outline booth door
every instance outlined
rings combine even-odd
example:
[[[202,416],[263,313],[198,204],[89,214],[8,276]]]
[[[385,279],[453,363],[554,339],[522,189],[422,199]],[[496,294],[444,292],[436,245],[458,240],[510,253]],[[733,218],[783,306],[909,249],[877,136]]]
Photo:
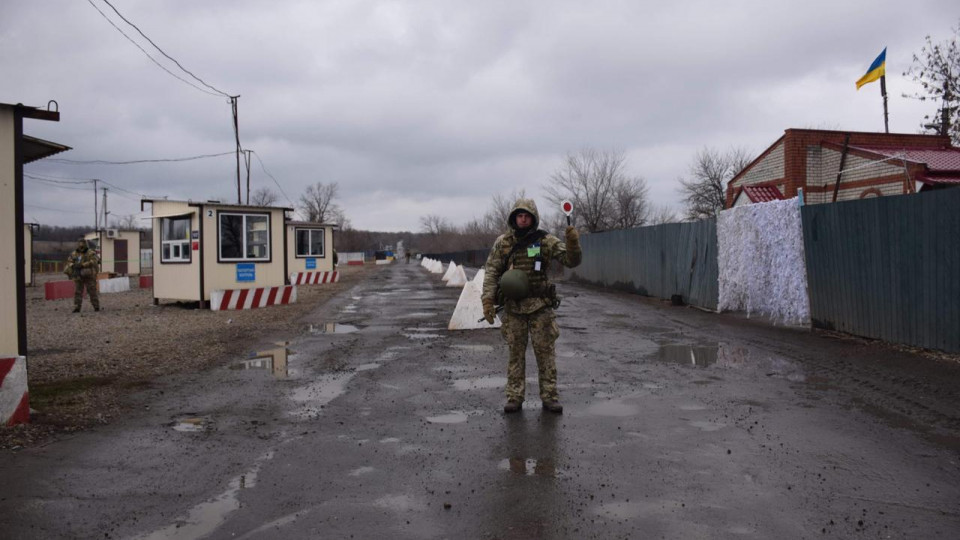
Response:
[[[120,239],[114,241],[114,257],[115,261],[114,266],[115,273],[119,275],[128,275],[128,262],[127,255],[128,257],[127,240],[118,240]]]

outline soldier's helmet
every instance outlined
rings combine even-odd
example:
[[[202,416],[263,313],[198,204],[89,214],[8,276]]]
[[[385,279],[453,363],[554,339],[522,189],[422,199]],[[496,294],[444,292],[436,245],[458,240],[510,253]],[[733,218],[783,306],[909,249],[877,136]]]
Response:
[[[501,277],[499,286],[502,293],[506,299],[519,300],[526,298],[529,294],[529,281],[526,273],[518,269],[512,269],[505,272]]]

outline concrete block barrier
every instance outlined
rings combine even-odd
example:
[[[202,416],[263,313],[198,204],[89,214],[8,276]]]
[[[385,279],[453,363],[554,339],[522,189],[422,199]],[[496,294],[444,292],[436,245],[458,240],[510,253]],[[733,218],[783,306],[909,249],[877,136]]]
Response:
[[[0,357],[0,425],[9,426],[25,423],[29,423],[29,404],[26,363],[25,357],[19,356],[12,357]]]
[[[251,309],[269,306],[296,303],[296,286],[291,284],[286,286],[228,290],[215,290],[211,292],[210,309],[215,311],[224,310],[234,310]]]

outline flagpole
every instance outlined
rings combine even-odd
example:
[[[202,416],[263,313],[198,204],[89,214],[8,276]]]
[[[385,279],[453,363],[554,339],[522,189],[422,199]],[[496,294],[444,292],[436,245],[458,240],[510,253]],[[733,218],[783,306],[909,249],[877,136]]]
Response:
[[[885,129],[885,133],[889,133],[888,109],[887,102],[887,95],[885,83],[885,74],[880,77],[881,86],[880,84],[883,101],[884,117]]]

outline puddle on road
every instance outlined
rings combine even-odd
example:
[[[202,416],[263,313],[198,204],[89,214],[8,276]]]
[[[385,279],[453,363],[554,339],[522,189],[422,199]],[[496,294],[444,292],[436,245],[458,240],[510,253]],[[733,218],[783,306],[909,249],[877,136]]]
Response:
[[[468,417],[466,413],[458,411],[451,411],[449,414],[426,417],[426,420],[431,423],[448,424],[465,423]]]
[[[376,369],[382,366],[378,363],[369,363],[356,366],[355,370],[359,372],[362,371],[367,371]]]
[[[452,382],[455,389],[462,391],[484,389],[501,389],[505,387],[507,382],[507,377],[491,376],[486,376],[482,377],[465,379],[458,379]]]
[[[473,352],[491,352],[495,349],[492,345],[472,344],[452,344],[450,348],[470,351]]]
[[[274,458],[274,452],[270,451],[258,457],[252,468],[246,472],[229,480],[227,490],[213,498],[195,506],[185,514],[175,519],[171,525],[148,534],[136,537],[136,540],[173,540],[202,538],[208,536],[221,526],[232,512],[240,509],[239,492],[244,489],[251,488],[255,486],[262,463]]]
[[[593,404],[587,408],[587,413],[598,416],[622,417],[633,416],[640,413],[640,409],[639,405],[627,403],[621,400],[611,400]]]
[[[333,322],[326,322],[328,323],[312,324],[308,325],[307,331],[316,335],[323,334],[344,334],[353,333],[359,331],[361,328],[357,326],[348,324],[344,324]]]
[[[747,373],[752,372],[770,377],[782,378],[795,382],[804,382],[806,378],[801,367],[795,362],[757,348],[723,342],[715,344],[689,345],[668,343],[660,345],[655,361],[676,364],[697,368],[714,368],[733,369]]]
[[[672,344],[662,345],[658,351],[657,360],[661,362],[671,363],[696,367],[706,367],[716,363],[719,349],[719,346],[696,346]]]
[[[400,315],[393,317],[394,319],[417,318],[429,318],[435,316],[437,312],[428,312],[424,311],[422,312],[413,312],[405,314]]]
[[[403,333],[402,335],[412,340],[416,340],[439,339],[445,336],[439,334],[425,333]]]
[[[176,419],[168,425],[178,432],[201,432],[206,430],[211,421],[208,417],[202,417],[187,413],[188,415]]]
[[[706,421],[692,421],[688,423],[691,426],[706,432],[710,432],[717,431],[727,426],[721,423],[712,422]]]
[[[325,405],[345,392],[348,382],[355,376],[357,372],[342,372],[344,373],[324,374],[319,376],[318,380],[311,384],[295,389],[290,396],[292,400],[301,404],[300,409],[290,412],[295,416],[306,419],[317,417]]]
[[[640,503],[622,502],[613,502],[600,505],[594,510],[594,514],[600,516],[611,519],[622,520],[634,519],[644,514],[646,505]]]
[[[375,471],[374,467],[368,466],[363,466],[353,470],[349,474],[349,476],[359,476],[371,473]]]
[[[378,499],[373,502],[374,506],[388,509],[403,513],[413,511],[422,511],[426,510],[426,505],[421,501],[409,495],[401,494],[399,495],[388,495]]]
[[[558,474],[553,458],[543,458],[539,459],[533,458],[507,458],[499,461],[498,468],[501,470],[509,471],[515,474],[526,476],[533,476],[554,477]]]
[[[286,347],[287,343],[277,343],[278,347],[252,353],[249,359],[234,363],[229,368],[235,370],[261,370],[266,371],[278,378],[286,378],[288,375],[288,357],[289,351]]]

